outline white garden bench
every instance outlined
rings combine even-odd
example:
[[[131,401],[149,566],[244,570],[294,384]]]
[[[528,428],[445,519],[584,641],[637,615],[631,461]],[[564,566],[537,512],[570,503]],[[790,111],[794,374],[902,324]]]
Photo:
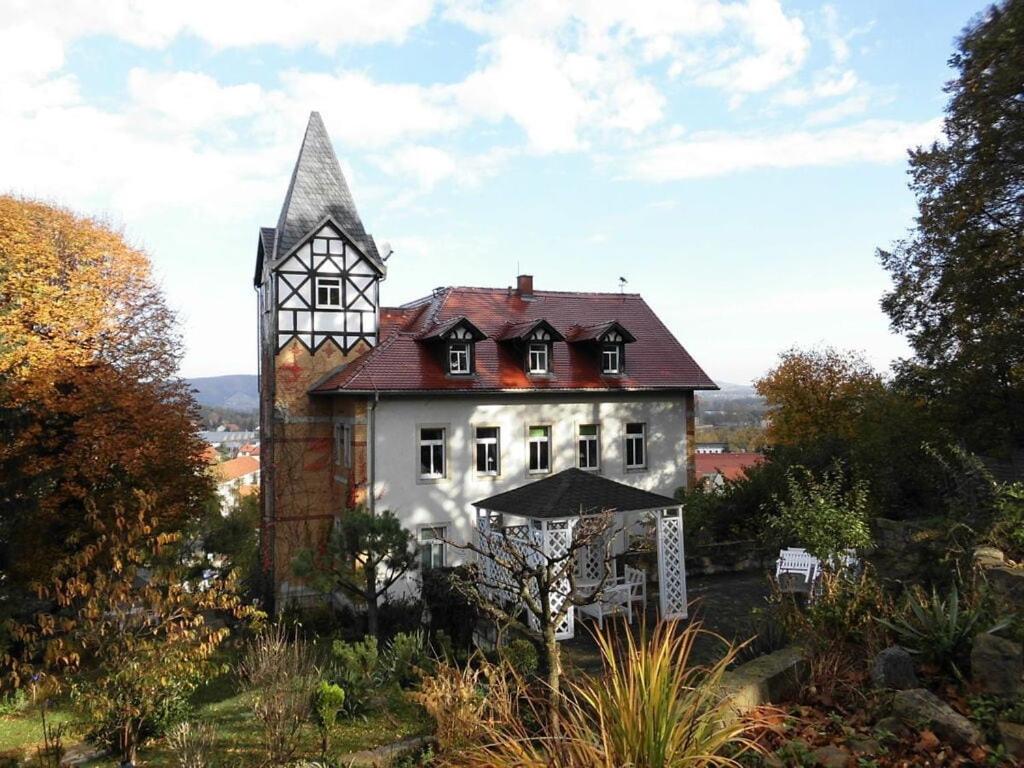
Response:
[[[605,585],[596,601],[592,603],[578,606],[577,609],[581,614],[590,616],[598,622],[599,627],[603,629],[605,618],[622,615],[626,616],[628,622],[632,624],[632,601],[633,585],[625,583]]]

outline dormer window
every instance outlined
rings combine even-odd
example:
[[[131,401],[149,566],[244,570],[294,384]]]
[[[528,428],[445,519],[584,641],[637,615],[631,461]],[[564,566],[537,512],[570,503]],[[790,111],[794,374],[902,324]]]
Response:
[[[340,278],[328,277],[317,277],[317,307],[341,307],[341,283]]]
[[[601,357],[602,373],[609,374],[618,374],[622,372],[623,368],[623,347],[624,341],[622,336],[618,332],[612,331],[605,335],[602,341],[602,352]]]
[[[526,360],[527,372],[532,375],[546,375],[551,373],[552,344],[553,340],[552,334],[545,327],[536,327],[527,337],[527,356]]]
[[[473,373],[473,335],[470,330],[464,327],[457,327],[450,332],[447,338],[448,346],[448,373],[452,375],[467,375]]]

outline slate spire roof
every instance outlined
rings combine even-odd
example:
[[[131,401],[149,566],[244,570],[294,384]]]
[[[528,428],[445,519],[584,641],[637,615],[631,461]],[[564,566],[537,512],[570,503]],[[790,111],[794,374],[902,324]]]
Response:
[[[330,216],[371,260],[380,267],[381,263],[374,240],[365,230],[320,114],[314,110],[310,117],[276,228],[276,238],[270,238],[271,227],[261,229],[261,243],[260,264],[265,259],[272,261],[284,255],[305,237],[324,219]],[[258,283],[261,278],[259,265],[256,278]],[[273,249],[268,251],[268,243],[273,241]]]

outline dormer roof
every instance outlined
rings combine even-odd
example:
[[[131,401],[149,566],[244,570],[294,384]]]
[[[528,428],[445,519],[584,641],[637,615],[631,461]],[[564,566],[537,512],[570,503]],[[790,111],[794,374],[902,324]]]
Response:
[[[550,336],[552,341],[565,341],[563,335],[549,322],[545,319],[541,318],[512,323],[497,337],[497,341],[505,341],[524,340],[529,339],[536,330],[541,329],[545,330]]]
[[[581,326],[574,326],[567,336],[567,340],[571,343],[603,340],[609,333],[616,332],[621,336],[624,343],[633,343],[637,341],[636,337],[631,333],[617,320],[612,320]]]
[[[419,336],[419,340],[424,341],[430,341],[444,338],[457,328],[462,327],[466,329],[472,336],[474,340],[479,341],[486,338],[486,334],[482,331],[466,317],[463,315],[458,315],[446,321],[436,325],[428,329]]]

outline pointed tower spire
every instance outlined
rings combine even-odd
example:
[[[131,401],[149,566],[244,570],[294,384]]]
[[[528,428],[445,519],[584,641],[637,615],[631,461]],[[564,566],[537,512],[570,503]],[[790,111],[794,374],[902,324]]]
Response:
[[[277,225],[276,256],[281,257],[306,236],[328,214],[372,261],[380,263],[374,239],[365,231],[320,114],[314,110],[310,115],[306,131]]]

